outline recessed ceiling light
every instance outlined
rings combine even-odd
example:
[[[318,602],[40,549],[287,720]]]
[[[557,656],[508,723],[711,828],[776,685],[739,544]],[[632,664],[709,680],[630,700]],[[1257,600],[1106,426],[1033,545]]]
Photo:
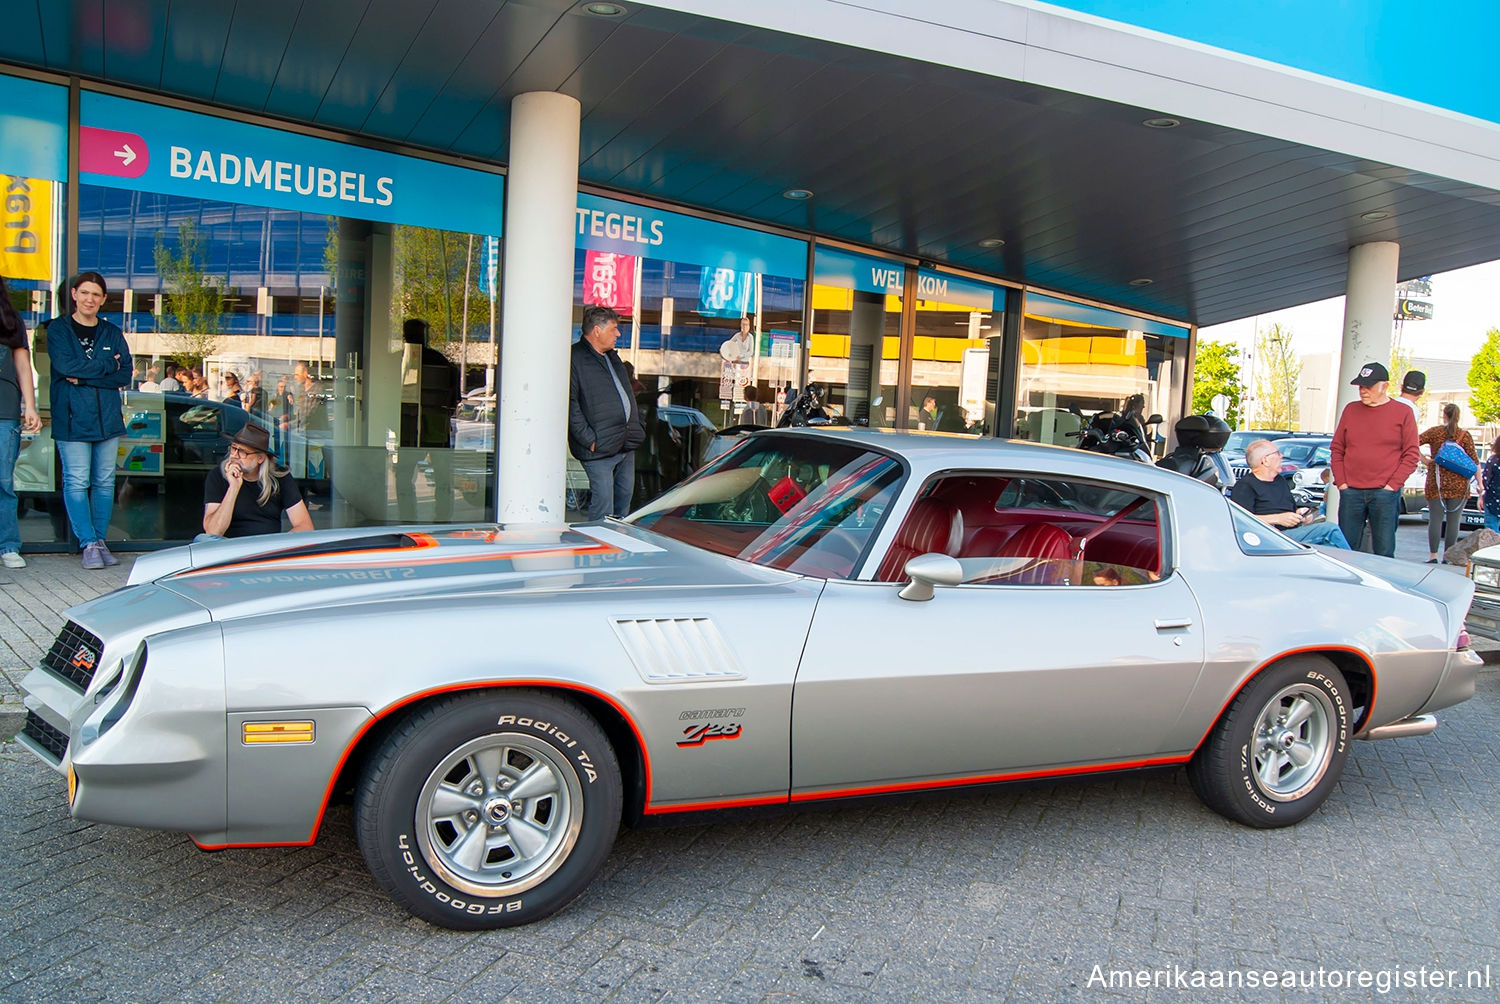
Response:
[[[982,248],[991,249],[1000,247],[1004,245],[1005,241],[999,238],[989,238],[978,241],[978,246]]]
[[[1392,214],[1386,211],[1372,211],[1361,214],[1361,219],[1370,222],[1376,222],[1388,219]]]
[[[1154,282],[1151,278],[1140,277],[1130,280],[1129,283],[1132,286],[1141,287],[1148,286]]]
[[[795,188],[783,191],[782,196],[787,199],[797,201],[804,201],[813,197],[813,191],[800,188]]]
[[[1177,127],[1181,125],[1181,121],[1177,119],[1163,116],[1164,117],[1154,117],[1143,120],[1141,124],[1146,127],[1154,129],[1169,129]]]
[[[625,12],[625,8],[615,3],[601,2],[587,3],[584,8],[588,13],[605,17],[616,17],[621,15]]]

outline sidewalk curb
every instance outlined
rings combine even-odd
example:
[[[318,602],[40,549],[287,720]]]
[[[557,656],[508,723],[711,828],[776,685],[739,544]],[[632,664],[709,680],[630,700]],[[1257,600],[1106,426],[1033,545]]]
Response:
[[[21,731],[24,725],[27,710],[20,703],[0,703],[0,742],[10,741]]]

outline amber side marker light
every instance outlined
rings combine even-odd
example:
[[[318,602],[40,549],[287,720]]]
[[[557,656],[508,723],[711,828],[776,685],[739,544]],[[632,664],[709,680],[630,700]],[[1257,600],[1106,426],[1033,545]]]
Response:
[[[70,762],[67,772],[68,794],[68,803],[71,808],[76,798],[77,786],[77,780],[76,773],[72,764]]]
[[[314,741],[314,723],[310,721],[288,721],[284,722],[247,722],[242,725],[242,741],[245,745],[280,743],[310,743]]]

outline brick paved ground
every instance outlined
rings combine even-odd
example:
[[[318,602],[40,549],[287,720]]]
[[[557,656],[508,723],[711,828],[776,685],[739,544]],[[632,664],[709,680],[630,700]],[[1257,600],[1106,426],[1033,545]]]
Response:
[[[73,822],[66,813],[63,781],[16,746],[0,744],[0,1001],[380,1001],[939,1000],[1500,1000],[1500,742],[1500,674],[1485,672],[1474,700],[1443,713],[1439,731],[1419,739],[1355,744],[1341,785],[1321,812],[1289,831],[1255,831],[1227,822],[1199,805],[1180,771],[1099,782],[1055,784],[999,794],[795,813],[755,822],[631,832],[622,835],[600,881],[561,915],[523,929],[470,935],[431,928],[402,914],[372,885],[355,845],[347,807],[332,811],[316,848],[198,852],[184,836]],[[1149,967],[1294,970],[1492,967],[1491,989],[1374,991],[1141,991],[1088,985],[1096,964],[1104,970]],[[18,602],[52,622],[69,595],[110,580],[54,558],[8,578],[11,654],[24,649],[14,618]]]

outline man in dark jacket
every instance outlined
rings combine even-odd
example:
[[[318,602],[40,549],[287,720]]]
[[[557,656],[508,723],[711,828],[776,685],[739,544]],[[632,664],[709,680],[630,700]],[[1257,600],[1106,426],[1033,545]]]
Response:
[[[572,346],[569,409],[569,445],[571,454],[581,462],[589,478],[591,496],[588,513],[589,521],[598,521],[610,515],[622,516],[628,513],[634,484],[634,450],[644,441],[645,432],[625,367],[614,347],[619,336],[619,315],[609,307],[593,306],[584,310],[581,338]]]

